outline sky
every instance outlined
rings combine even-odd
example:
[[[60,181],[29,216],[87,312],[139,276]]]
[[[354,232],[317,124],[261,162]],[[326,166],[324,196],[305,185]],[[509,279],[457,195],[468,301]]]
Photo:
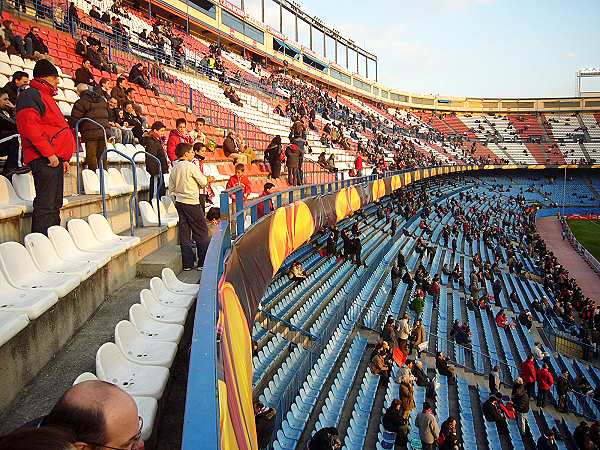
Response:
[[[297,0],[305,12],[317,17],[366,50],[378,55],[378,81],[389,87],[416,93],[455,96],[520,98],[533,97],[568,97],[576,95],[576,70],[600,65],[600,0],[388,0],[358,2],[333,0]],[[600,91],[600,83],[589,80],[586,87]]]

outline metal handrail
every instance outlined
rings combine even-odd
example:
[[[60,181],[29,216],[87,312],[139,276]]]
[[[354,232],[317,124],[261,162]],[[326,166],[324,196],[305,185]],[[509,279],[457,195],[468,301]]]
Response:
[[[108,215],[106,203],[106,193],[104,179],[104,157],[110,152],[114,152],[129,161],[132,166],[133,186],[133,192],[130,199],[130,220],[131,236],[134,236],[134,228],[139,226],[137,214],[135,213],[137,210],[137,178],[135,161],[129,156],[115,149],[105,149],[99,162],[99,173],[100,189],[103,213],[104,217],[108,219]],[[135,217],[135,226],[134,223],[134,215]]]
[[[154,159],[158,164],[159,171],[160,177],[154,177],[154,193],[156,197],[157,202],[156,203],[157,207],[158,225],[160,228],[162,225],[161,218],[161,214],[159,204],[159,193],[160,189],[164,184],[164,177],[162,173],[162,166],[160,160],[155,156],[146,151],[139,150],[132,155],[132,158],[135,162],[135,157],[139,154],[144,154]],[[150,197],[150,204],[152,203],[152,199]],[[136,218],[138,213],[136,209]]]
[[[16,133],[16,134],[11,135],[4,138],[0,139],[0,144],[4,143],[16,138],[18,141],[19,148],[18,149],[18,153],[17,160],[20,168],[21,166],[22,168],[22,160],[21,162],[22,156],[22,143],[21,139],[20,134]]]
[[[84,121],[88,121],[96,125],[102,129],[104,136],[105,146],[107,141],[107,136],[105,127],[100,124],[96,121],[90,118],[84,117],[76,122],[75,126],[76,148],[76,173],[77,195],[82,194],[81,178],[80,167],[80,159],[79,155],[81,148],[81,142],[79,134],[79,127],[80,123]],[[102,161],[106,152],[106,150],[102,155]]]
[[[270,202],[273,198],[276,202],[275,209],[280,207],[284,204],[283,199],[287,194],[287,203],[292,203],[296,200],[334,192],[344,188],[369,182],[384,177],[397,175],[411,169],[403,169],[405,170],[394,172],[389,172],[384,174],[368,175],[361,177],[345,179],[342,172],[341,179],[335,181],[319,184],[295,186],[287,190],[261,197],[254,202],[249,203],[244,207],[243,190],[242,186],[238,186],[222,191],[220,195],[220,204],[221,220],[235,221],[235,237],[241,236],[245,230],[245,225],[244,220],[246,212],[250,212],[252,225],[258,220],[257,210],[258,204],[262,203],[266,215],[270,210]],[[232,218],[229,209],[229,200],[230,196],[234,199],[235,211]]]

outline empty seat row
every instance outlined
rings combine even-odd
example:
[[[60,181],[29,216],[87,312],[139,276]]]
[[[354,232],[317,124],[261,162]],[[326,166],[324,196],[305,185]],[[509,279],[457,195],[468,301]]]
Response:
[[[142,439],[148,439],[152,433],[158,409],[158,402],[163,395],[168,382],[170,368],[176,356],[178,345],[183,335],[186,316],[196,297],[199,285],[181,282],[170,268],[165,268],[162,272],[162,278],[155,277],[150,280],[150,289],[143,289],[140,293],[140,303],[133,304],[129,311],[129,320],[122,320],[115,326],[114,341],[105,343],[97,351],[95,361],[95,374],[86,372],[78,376],[74,384],[89,380],[98,379],[117,385],[130,394],[137,403],[139,415],[143,418]]]

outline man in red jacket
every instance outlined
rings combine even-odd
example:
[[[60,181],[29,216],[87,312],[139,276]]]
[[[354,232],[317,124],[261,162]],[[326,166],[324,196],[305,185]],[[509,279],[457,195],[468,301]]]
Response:
[[[355,159],[354,165],[355,163],[356,176],[358,177],[362,177],[363,173],[362,174],[363,168],[363,162],[362,155],[359,153],[358,153]]]
[[[16,118],[17,126],[22,142],[23,162],[30,166],[34,180],[36,195],[33,204],[32,222],[31,231],[46,234],[49,227],[60,224],[60,209],[63,203],[64,174],[69,171],[69,162],[75,150],[75,140],[71,129],[53,97],[56,93],[59,80],[57,68],[46,59],[41,59],[36,62],[33,72],[33,79],[30,84],[30,88],[20,93],[16,106]]]
[[[536,367],[534,360],[533,355],[529,355],[527,359],[522,363],[521,368],[520,376],[523,380],[526,389],[531,399],[535,396],[535,383],[537,378]]]
[[[178,144],[182,143],[186,143],[191,144],[193,141],[187,130],[187,124],[186,119],[182,118],[176,119],[176,129],[171,131],[168,138],[167,145],[167,154],[171,162],[175,161],[178,159],[176,155],[175,149]]]
[[[542,367],[537,373],[538,392],[537,401],[537,406],[541,408],[545,407],[546,398],[554,383],[553,375],[548,369],[548,365],[544,363]]]

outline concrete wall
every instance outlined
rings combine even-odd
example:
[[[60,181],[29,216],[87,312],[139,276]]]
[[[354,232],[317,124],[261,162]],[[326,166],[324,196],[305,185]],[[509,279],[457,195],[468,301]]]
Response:
[[[0,348],[0,414],[5,410],[16,396],[72,337],[75,333],[94,313],[107,296],[136,277],[136,266],[139,261],[162,246],[175,242],[177,237],[177,229],[141,229],[142,241],[138,246],[115,258],[84,282],[36,320],[30,322],[28,326]]]

